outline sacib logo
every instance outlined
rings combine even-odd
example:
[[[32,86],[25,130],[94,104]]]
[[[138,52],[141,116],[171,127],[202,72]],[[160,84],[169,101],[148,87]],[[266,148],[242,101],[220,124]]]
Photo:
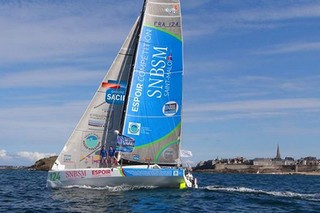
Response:
[[[140,123],[130,122],[129,121],[128,130],[128,134],[136,135],[140,135],[140,129],[141,125]]]
[[[106,92],[105,101],[110,104],[114,104],[119,105],[123,104],[125,100],[126,87],[127,83],[123,81],[108,80],[108,82],[102,82],[101,86],[102,88],[106,88]]]

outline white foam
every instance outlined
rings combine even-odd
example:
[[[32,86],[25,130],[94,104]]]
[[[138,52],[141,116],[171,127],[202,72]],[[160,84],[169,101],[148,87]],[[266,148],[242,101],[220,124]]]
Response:
[[[298,198],[311,200],[316,201],[320,201],[320,194],[305,194],[287,191],[268,191],[257,189],[248,188],[244,187],[232,187],[214,186],[207,186],[201,188],[212,191],[234,192],[245,193],[265,194],[274,196],[281,197]]]
[[[79,188],[83,189],[98,190],[106,190],[111,192],[126,191],[136,190],[143,189],[151,189],[158,188],[155,186],[131,186],[127,185],[113,186],[95,187],[84,185],[73,185],[69,186],[66,186],[62,188]]]

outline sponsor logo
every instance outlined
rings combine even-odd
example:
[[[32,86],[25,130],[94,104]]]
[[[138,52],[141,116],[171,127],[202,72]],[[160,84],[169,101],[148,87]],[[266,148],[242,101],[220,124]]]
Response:
[[[63,162],[70,162],[71,160],[71,155],[64,155],[63,160]]]
[[[111,171],[109,170],[93,170],[92,173],[93,176],[110,176],[111,175]]]
[[[126,82],[120,82],[113,80],[108,80],[108,82],[102,82],[101,87],[106,88],[106,92],[105,101],[110,104],[114,104],[119,105],[123,104],[125,100],[126,86]]]
[[[82,170],[78,171],[66,171],[65,174],[66,178],[69,179],[83,178],[86,177],[86,171]]]
[[[164,151],[163,155],[164,159],[170,161],[174,159],[175,152],[172,148],[168,148]]]
[[[171,116],[175,115],[178,111],[178,104],[174,101],[170,101],[168,102],[164,105],[162,111],[163,109],[163,114],[166,116]]]
[[[108,122],[108,126],[107,124],[109,130],[113,129],[114,115],[114,110],[112,109],[104,110],[106,109],[99,109],[101,110],[94,109],[95,111],[95,113],[91,113],[88,121],[89,129],[93,129],[94,131],[96,128],[100,128],[98,129],[105,127]],[[108,118],[107,120],[107,116],[108,114]]]
[[[105,126],[105,122],[107,121],[103,120],[95,120],[91,119],[88,121],[88,125],[90,126],[99,127],[104,127]]]
[[[175,14],[179,12],[179,6],[177,3],[176,5],[172,5],[174,6],[172,7],[165,8],[165,11],[170,14]]]
[[[87,149],[92,150],[96,149],[100,144],[100,139],[98,135],[90,133],[92,134],[88,134],[83,141],[83,144]]]
[[[133,161],[134,160],[138,161],[140,158],[140,156],[138,155],[134,155],[133,157]]]
[[[130,122],[129,123],[128,130],[128,134],[136,135],[140,135],[140,131],[141,125],[140,123]]]
[[[176,170],[174,171],[173,172],[173,176],[178,176],[178,174],[179,174],[177,170]]]

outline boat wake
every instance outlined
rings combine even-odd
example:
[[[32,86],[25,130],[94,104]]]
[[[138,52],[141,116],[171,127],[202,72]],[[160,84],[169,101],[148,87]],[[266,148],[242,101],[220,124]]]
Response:
[[[135,190],[148,189],[152,189],[159,188],[156,186],[130,186],[128,185],[112,186],[96,187],[84,185],[71,185],[69,186],[65,186],[61,188],[65,188],[67,189],[74,188],[87,189],[92,190],[104,190],[112,192],[130,191]]]
[[[311,194],[305,194],[287,191],[268,191],[257,189],[248,188],[244,187],[233,187],[213,186],[207,186],[205,187],[200,187],[203,189],[211,191],[231,192],[241,193],[262,194],[274,196],[279,197],[296,198],[314,201],[320,201],[320,195],[319,193]]]

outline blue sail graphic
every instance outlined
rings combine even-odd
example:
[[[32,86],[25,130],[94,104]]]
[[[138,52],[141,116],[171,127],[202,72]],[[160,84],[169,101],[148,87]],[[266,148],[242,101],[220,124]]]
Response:
[[[182,93],[182,41],[178,36],[162,29],[152,26],[143,25],[142,28],[136,56],[134,70],[130,87],[123,133],[136,140],[134,155],[124,157],[131,160],[143,162],[149,161],[160,163],[175,163],[179,156],[180,131],[181,125]]]

